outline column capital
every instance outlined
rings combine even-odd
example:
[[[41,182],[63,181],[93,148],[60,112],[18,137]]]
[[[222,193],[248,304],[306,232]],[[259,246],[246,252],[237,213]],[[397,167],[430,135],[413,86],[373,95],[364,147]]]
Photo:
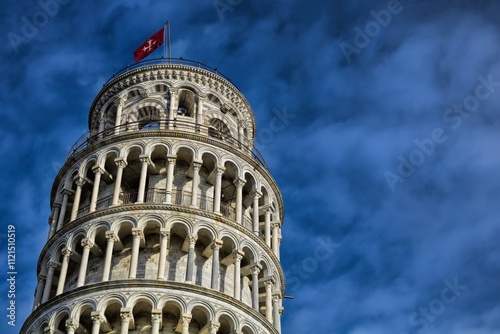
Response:
[[[238,178],[234,180],[233,184],[238,188],[244,188],[242,187],[246,184],[246,180],[239,178]]]
[[[209,329],[209,333],[212,334],[216,334],[220,327],[220,323],[219,322],[211,321],[211,322],[208,328]]]
[[[221,175],[223,174],[226,169],[224,166],[217,166],[215,170],[216,172],[216,174]]]
[[[175,164],[177,157],[175,154],[168,154],[167,157],[168,164]]]
[[[85,179],[83,177],[76,175],[78,176],[75,176],[73,180],[74,180],[75,184],[80,187],[82,187],[85,183]]]
[[[47,263],[47,267],[49,270],[52,269],[54,270],[55,269],[59,266],[58,265],[56,262],[50,261]]]
[[[266,287],[267,288],[268,288],[272,289],[274,285],[274,283],[272,279],[272,278],[269,279],[263,282]]]
[[[271,223],[271,228],[274,228],[272,229],[277,228],[279,229],[280,228],[280,224],[276,222],[272,222],[274,223]]]
[[[190,245],[194,245],[196,243],[197,239],[197,235],[190,235],[187,237]]]
[[[94,174],[101,173],[99,174],[104,174],[105,172],[105,171],[101,166],[97,165],[96,165],[92,167],[92,172],[93,170]]]
[[[258,199],[262,197],[263,195],[262,193],[256,190],[251,193],[253,194],[251,194],[254,199],[256,198]]]
[[[170,88],[169,91],[171,96],[172,96],[176,97],[179,93],[178,88]]]
[[[38,278],[38,282],[45,282],[47,277],[45,276],[47,275],[39,274],[37,278]]]
[[[157,323],[159,324],[161,322],[162,318],[162,314],[160,311],[159,313],[155,312],[151,314],[151,322],[153,323]]]
[[[192,165],[194,169],[198,169],[201,168],[201,167],[203,163],[203,161],[197,160],[193,160]]]
[[[91,319],[93,324],[102,324],[100,323],[105,322],[105,319],[103,315],[101,315],[99,311],[92,311],[91,314]]]
[[[180,318],[180,322],[182,322],[182,325],[185,326],[189,326],[189,324],[192,318],[192,315],[187,313],[183,313]]]
[[[127,161],[126,163],[125,159],[121,158],[117,158],[115,159],[114,160],[114,161],[117,167],[121,168],[125,168],[127,165]]]
[[[76,331],[79,326],[79,322],[76,320],[72,318],[68,319],[67,319],[65,324],[66,328],[68,331],[73,330],[71,331]]]
[[[118,237],[116,236],[114,232],[110,231],[108,231],[105,233],[105,237],[108,241],[112,240],[114,242],[118,241]]]
[[[133,238],[142,238],[143,234],[141,229],[139,228],[133,228],[132,230],[132,234]]]
[[[85,238],[81,240],[81,243],[82,247],[87,248],[92,248],[94,245],[94,243],[90,240],[87,238]]]
[[[142,164],[148,164],[149,166],[150,162],[150,159],[148,155],[146,154],[144,154],[139,156],[139,160],[141,163]]]
[[[132,317],[132,313],[131,315],[130,309],[126,308],[125,309],[121,309],[120,313],[120,317],[122,322],[126,321],[129,322]]]
[[[166,238],[164,237],[168,238],[170,235],[170,230],[168,229],[161,228],[160,231],[160,236]]]
[[[245,253],[239,250],[237,250],[237,251],[233,253],[233,258],[235,262],[240,261],[243,259],[244,254]]]
[[[279,291],[274,291],[273,295],[272,296],[274,302],[279,302],[280,298],[281,300],[281,295]]]
[[[217,239],[213,241],[212,244],[211,248],[213,249],[217,249],[220,250],[220,248],[221,248],[223,244],[222,240],[219,240]]]
[[[61,254],[65,257],[68,257],[72,255],[73,253],[70,249],[66,248],[64,248],[61,253],[63,253]]]
[[[251,269],[252,276],[253,275],[257,275],[259,274],[261,269],[259,265],[257,264],[255,264]]]
[[[62,205],[61,203],[54,203],[53,206],[54,211],[56,209],[60,209]]]
[[[75,192],[71,189],[65,188],[63,188],[60,193],[63,195],[65,195],[69,196]]]

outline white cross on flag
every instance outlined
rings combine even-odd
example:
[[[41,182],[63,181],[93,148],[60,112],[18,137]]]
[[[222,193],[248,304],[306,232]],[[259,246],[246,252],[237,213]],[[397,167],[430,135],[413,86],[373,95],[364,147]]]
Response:
[[[137,62],[139,61],[150,54],[158,47],[164,43],[164,33],[165,27],[161,29],[153,35],[146,41],[137,49],[134,52],[134,61]]]

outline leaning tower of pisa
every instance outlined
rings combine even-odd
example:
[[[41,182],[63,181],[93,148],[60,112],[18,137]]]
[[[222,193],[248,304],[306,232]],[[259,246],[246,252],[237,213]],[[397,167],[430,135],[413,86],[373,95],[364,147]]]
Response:
[[[117,73],[105,84],[91,105],[88,120],[89,132],[75,143],[53,183],[50,200],[49,235],[38,261],[38,283],[35,293],[33,310],[21,329],[21,333],[106,333],[257,334],[280,333],[284,277],[279,258],[280,234],[284,214],[281,193],[262,159],[253,146],[256,130],[253,112],[245,98],[235,85],[216,70],[202,64],[181,59],[158,59],[138,63]]]

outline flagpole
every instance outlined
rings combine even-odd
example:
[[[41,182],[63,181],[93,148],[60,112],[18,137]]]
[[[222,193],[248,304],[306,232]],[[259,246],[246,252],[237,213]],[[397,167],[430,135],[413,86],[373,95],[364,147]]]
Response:
[[[167,25],[168,45],[167,43],[168,47],[168,54],[169,62],[171,62],[171,50],[170,33],[170,21],[167,21]]]
[[[167,37],[165,33],[165,32],[167,29],[168,21],[167,21],[164,26],[164,38],[163,45],[164,43],[163,54],[163,58],[166,58],[167,54],[167,52],[166,47],[167,49],[166,42]]]

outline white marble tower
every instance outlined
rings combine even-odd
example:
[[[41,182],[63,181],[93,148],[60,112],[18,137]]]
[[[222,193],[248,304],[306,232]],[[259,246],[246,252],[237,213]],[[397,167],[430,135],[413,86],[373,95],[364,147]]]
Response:
[[[270,334],[279,334],[285,278],[278,259],[284,211],[281,193],[262,159],[253,147],[256,130],[253,112],[243,95],[231,82],[215,70],[201,64],[180,59],[146,61],[120,71],[105,84],[93,102],[89,114],[89,132],[74,145],[54,182],[50,200],[52,208],[49,236],[38,260],[38,283],[32,312],[21,329],[21,333],[93,333]]]

